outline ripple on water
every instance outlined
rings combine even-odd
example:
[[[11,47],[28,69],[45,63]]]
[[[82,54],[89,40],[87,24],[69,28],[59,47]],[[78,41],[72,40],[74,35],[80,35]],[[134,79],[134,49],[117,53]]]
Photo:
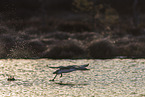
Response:
[[[35,97],[42,96],[46,97],[49,95],[53,97],[58,96],[91,96],[144,96],[145,94],[144,89],[145,91],[145,60],[143,59],[134,60],[132,59],[119,59],[97,60],[92,60],[94,59],[86,60],[88,59],[82,60],[59,60],[37,59],[38,60],[21,59],[3,60],[5,59],[1,60],[0,61],[1,65],[0,66],[0,72],[1,70],[0,78],[1,76],[0,83],[0,87],[4,87],[0,89],[0,94],[3,94],[3,96],[37,96]],[[54,82],[50,81],[48,81],[54,77],[52,73],[56,70],[54,69],[47,68],[50,66],[63,66],[77,64],[81,65],[86,63],[90,64],[88,68],[91,70],[85,72],[81,72],[77,71],[71,73],[65,74],[64,74],[62,78],[58,76]],[[8,76],[14,76],[16,80],[14,81],[7,81]]]

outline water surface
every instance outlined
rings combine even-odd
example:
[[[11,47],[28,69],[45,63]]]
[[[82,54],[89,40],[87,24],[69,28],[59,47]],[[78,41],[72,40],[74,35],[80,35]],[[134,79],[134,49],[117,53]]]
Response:
[[[4,97],[10,96],[13,97],[32,97],[30,96],[36,97],[40,96],[45,97],[54,97],[58,96],[65,97],[72,97],[76,96],[83,97],[110,97],[108,96],[116,97],[120,96],[121,97],[141,97],[145,96],[145,59],[117,59],[99,60],[95,60],[91,59],[87,60],[86,59],[78,60],[61,60],[39,59],[36,60],[32,59],[1,59],[0,62],[0,94]],[[64,74],[62,78],[61,79],[58,75],[54,82],[49,80],[53,79],[54,75],[52,74],[56,69],[49,68],[49,66],[61,66],[74,65],[78,64],[79,65],[85,64],[87,63],[91,64],[87,67],[91,70],[82,72],[80,71],[76,71],[69,73]],[[8,76],[14,76],[16,80],[17,81],[7,81]]]

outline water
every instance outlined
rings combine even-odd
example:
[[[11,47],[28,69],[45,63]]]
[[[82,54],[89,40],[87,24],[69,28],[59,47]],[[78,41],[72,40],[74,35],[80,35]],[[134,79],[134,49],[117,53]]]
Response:
[[[1,59],[0,62],[0,94],[4,97],[33,97],[68,97],[106,97],[141,97],[145,96],[145,59],[118,59],[98,60],[91,60],[93,59],[88,60],[84,59],[80,60],[61,60],[39,59],[35,60],[25,59],[6,59],[8,60]],[[52,74],[56,69],[49,68],[49,66],[60,66],[73,65],[77,64],[80,65],[85,64],[87,63],[91,64],[87,67],[91,70],[82,72],[80,71],[76,71],[69,73],[63,74],[62,78],[61,79],[59,74],[54,81],[48,81],[52,79],[55,75]],[[8,76],[14,76],[16,80],[14,81],[7,81]]]

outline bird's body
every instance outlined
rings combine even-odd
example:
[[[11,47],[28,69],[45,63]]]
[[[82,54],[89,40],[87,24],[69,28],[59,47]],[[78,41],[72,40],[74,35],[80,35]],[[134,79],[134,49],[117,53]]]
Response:
[[[54,72],[52,73],[55,74],[56,74],[54,78],[52,80],[53,82],[54,80],[58,74],[61,74],[60,78],[61,76],[62,78],[62,73],[67,73],[79,70],[83,71],[81,70],[90,70],[86,68],[89,64],[84,64],[86,65],[79,65],[81,66],[75,65],[66,66],[52,67],[49,68],[60,68]]]
[[[53,73],[53,74],[57,74],[66,73],[74,71],[76,71],[76,69],[73,69],[69,68],[71,69],[61,69],[57,70],[54,72]]]

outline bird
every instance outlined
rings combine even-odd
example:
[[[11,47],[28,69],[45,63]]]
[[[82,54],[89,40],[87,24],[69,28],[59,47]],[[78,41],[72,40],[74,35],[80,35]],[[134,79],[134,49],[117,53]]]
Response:
[[[54,78],[51,80],[49,81],[54,81],[54,79],[58,76],[56,75],[61,74],[60,78],[61,78],[63,73],[67,73],[79,70],[83,71],[86,70],[91,70],[86,68],[89,64],[85,64],[83,65],[78,66],[80,65],[72,65],[66,66],[52,67],[48,67],[51,68],[60,68],[54,72],[52,73],[55,74],[56,74]]]

